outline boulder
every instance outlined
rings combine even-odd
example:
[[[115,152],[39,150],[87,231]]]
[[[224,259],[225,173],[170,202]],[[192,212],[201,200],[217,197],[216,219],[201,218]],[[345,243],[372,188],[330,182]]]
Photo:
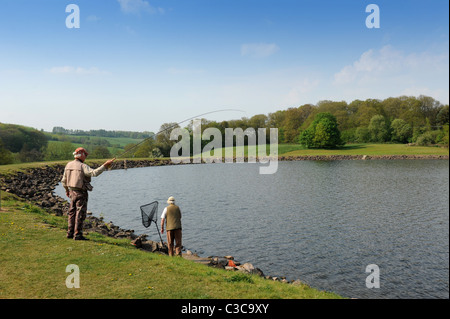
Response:
[[[137,248],[141,248],[142,246],[142,242],[146,239],[147,235],[141,235],[139,236],[132,241],[131,244],[135,246]]]
[[[228,259],[227,259],[223,257],[219,257],[215,256],[216,257],[211,257],[211,266],[218,268],[222,268],[223,270],[227,265],[228,267]]]
[[[262,273],[261,269],[255,267],[250,263],[244,263],[244,264],[240,266],[236,266],[235,268],[240,271],[245,273],[254,274],[261,276],[264,276],[263,271]]]
[[[296,281],[295,279],[292,283],[292,285],[296,286],[300,286],[304,284],[299,280],[297,279]]]

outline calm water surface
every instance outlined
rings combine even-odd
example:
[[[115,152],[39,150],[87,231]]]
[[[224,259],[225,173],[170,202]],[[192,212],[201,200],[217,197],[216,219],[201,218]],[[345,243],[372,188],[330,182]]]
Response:
[[[280,162],[277,173],[272,175],[259,175],[259,164],[211,164],[168,166],[109,171],[93,179],[94,190],[90,195],[89,210],[123,228],[134,229],[137,234],[146,233],[149,239],[160,241],[155,225],[147,229],[142,226],[139,206],[158,199],[160,215],[169,196],[174,196],[183,213],[183,245],[203,256],[214,255],[233,255],[239,262],[250,262],[269,276],[286,276],[288,280],[299,279],[316,288],[335,292],[346,297],[367,298],[449,298],[449,160],[404,160],[378,161],[314,161]],[[366,284],[366,266],[376,264],[380,270],[380,288],[367,289]],[[59,196],[65,197],[60,185],[56,190]]]

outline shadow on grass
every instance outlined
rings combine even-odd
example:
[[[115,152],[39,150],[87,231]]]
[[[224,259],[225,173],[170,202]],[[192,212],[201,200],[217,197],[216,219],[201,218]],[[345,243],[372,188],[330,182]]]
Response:
[[[357,150],[367,148],[367,145],[363,144],[347,144],[343,146],[329,147],[325,148],[315,147],[307,148],[305,147],[301,148],[296,149],[298,150],[338,150],[342,151],[353,150]]]
[[[340,148],[336,148],[336,149],[343,150],[356,150],[360,149],[367,148],[367,146],[363,144],[348,144],[344,145],[344,146]]]

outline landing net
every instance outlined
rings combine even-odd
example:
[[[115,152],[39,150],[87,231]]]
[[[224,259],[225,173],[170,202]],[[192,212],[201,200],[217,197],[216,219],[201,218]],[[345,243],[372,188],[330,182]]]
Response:
[[[151,225],[152,221],[153,221],[157,229],[160,239],[161,243],[163,243],[159,229],[157,224],[158,202],[159,201],[154,201],[154,202],[144,205],[140,206],[141,213],[143,226],[147,228]]]
[[[152,220],[156,225],[157,221],[158,203],[157,201],[156,201],[142,206],[140,206],[141,213],[143,226],[146,228],[150,227]]]

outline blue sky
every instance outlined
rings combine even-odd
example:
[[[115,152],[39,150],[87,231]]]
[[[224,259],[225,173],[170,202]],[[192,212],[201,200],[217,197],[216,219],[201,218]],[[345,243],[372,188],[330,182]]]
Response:
[[[230,108],[246,111],[215,113],[206,117],[212,120],[234,119],[272,112],[322,100],[348,101],[406,95],[417,96],[421,94],[431,96],[445,104],[449,103],[449,2],[445,0],[417,1],[391,1],[332,0],[326,1],[274,0],[0,0],[0,122],[21,124],[49,131],[56,125],[72,129],[105,129],[110,130],[157,131],[162,123],[181,121],[201,113]],[[78,5],[80,12],[80,28],[66,28],[66,6],[72,3]],[[366,5],[377,4],[380,10],[380,28],[366,28]]]

